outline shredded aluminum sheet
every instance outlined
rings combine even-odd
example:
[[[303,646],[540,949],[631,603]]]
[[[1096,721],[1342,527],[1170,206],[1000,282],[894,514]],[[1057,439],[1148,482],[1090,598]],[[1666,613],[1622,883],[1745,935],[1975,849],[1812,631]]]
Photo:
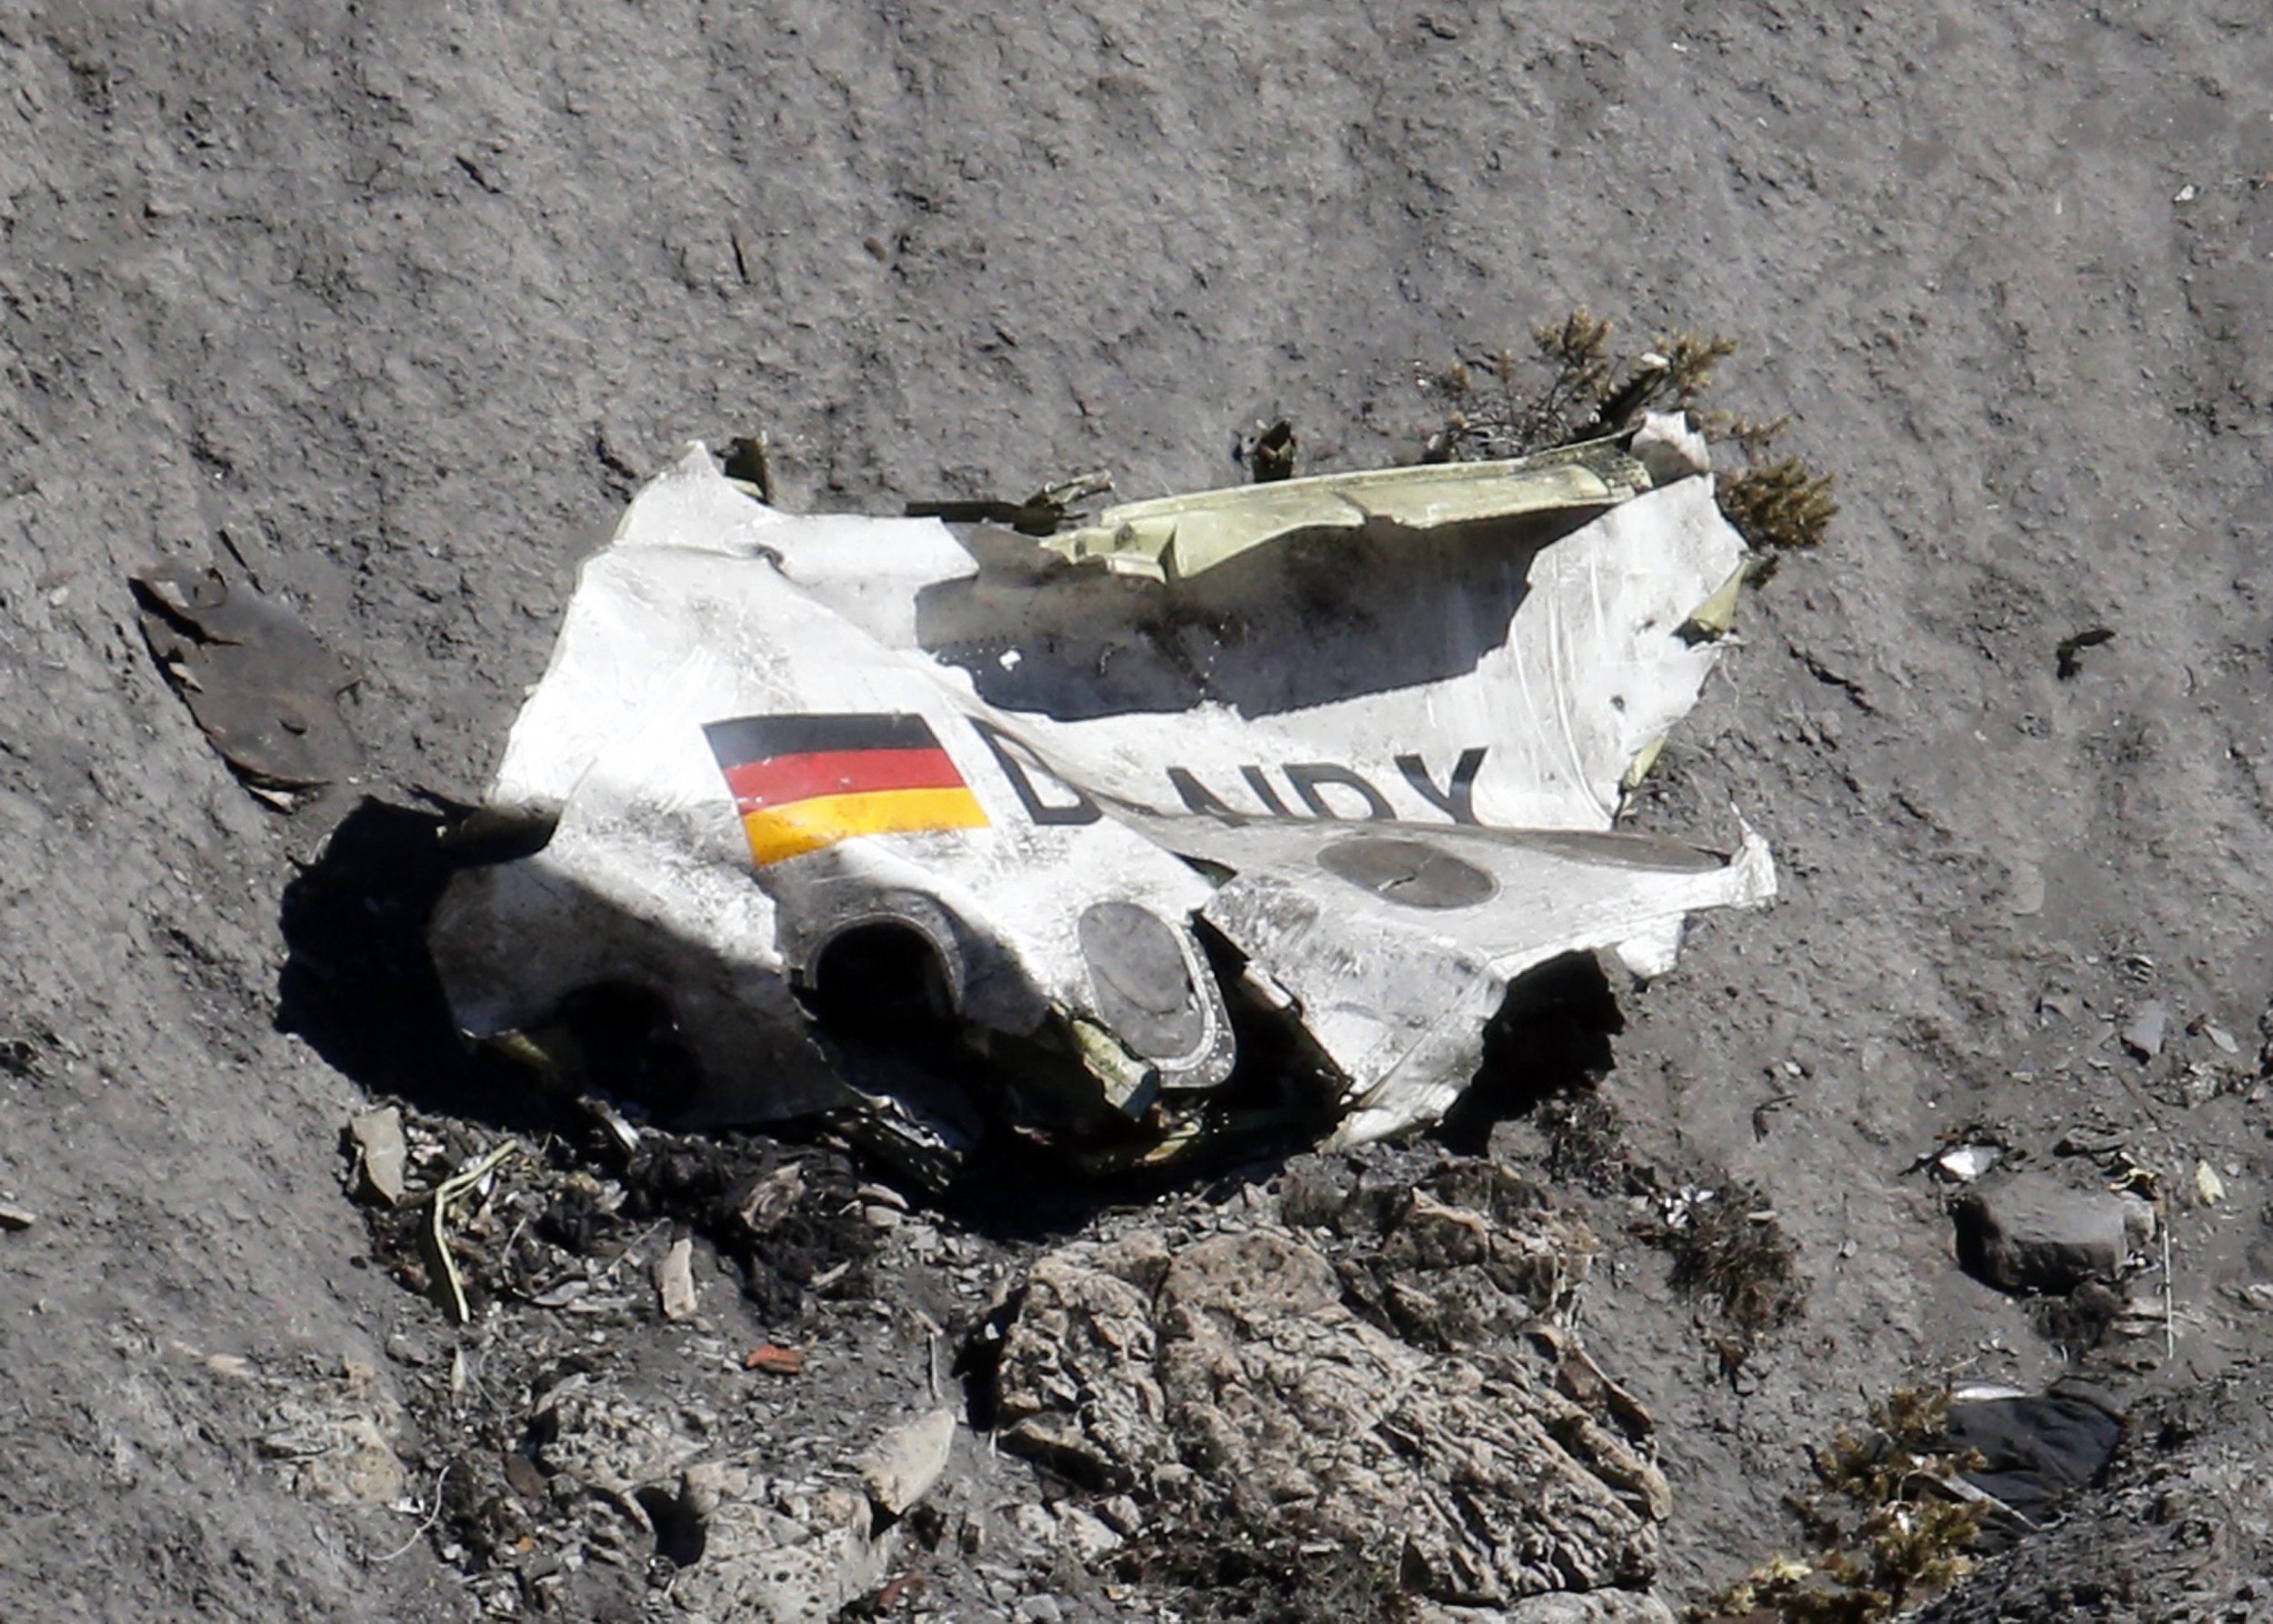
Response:
[[[461,872],[437,908],[432,945],[459,1022],[476,1038],[544,1031],[583,988],[631,986],[661,999],[700,1084],[673,1114],[711,1125],[837,1111],[911,1165],[945,1177],[993,1117],[1036,1137],[1174,1147],[1207,1134],[1206,1101],[1235,1076],[1234,1008],[1259,1009],[1300,1029],[1345,1141],[1396,1133],[1440,1118],[1476,1072],[1484,1024],[1524,972],[1569,952],[1607,949],[1643,975],[1668,968],[1687,914],[1771,897],[1774,864],[1748,827],[1732,857],[1610,830],[1629,777],[1692,707],[1717,659],[1747,547],[1719,514],[1696,440],[1675,420],[1653,419],[1639,435],[1532,460],[1325,476],[1113,508],[1089,527],[1045,541],[916,519],[792,515],[756,502],[697,446],[637,493],[611,543],[584,565],[551,664],[514,727],[488,807],[550,835],[535,853]]]

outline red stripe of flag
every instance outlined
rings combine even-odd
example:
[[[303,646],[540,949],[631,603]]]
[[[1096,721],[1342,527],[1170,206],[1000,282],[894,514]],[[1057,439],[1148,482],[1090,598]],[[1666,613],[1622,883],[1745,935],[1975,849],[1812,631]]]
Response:
[[[866,749],[782,756],[725,768],[725,777],[742,813],[819,797],[902,789],[949,789],[965,787],[965,781],[944,749],[936,747],[906,749]]]

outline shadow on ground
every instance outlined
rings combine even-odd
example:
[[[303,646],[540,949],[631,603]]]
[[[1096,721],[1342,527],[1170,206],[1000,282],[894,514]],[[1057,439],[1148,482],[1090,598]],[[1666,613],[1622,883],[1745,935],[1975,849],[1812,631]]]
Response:
[[[571,1119],[572,1104],[548,1096],[527,1070],[464,1042],[453,1022],[425,941],[427,921],[453,867],[439,838],[445,822],[436,814],[365,798],[339,824],[316,860],[285,889],[280,924],[289,955],[279,979],[276,1028],[306,1040],[325,1060],[375,1098],[396,1097],[416,1108],[516,1131],[556,1130]]]
[[[441,838],[447,814],[365,799],[340,823],[317,859],[285,889],[280,924],[289,954],[279,982],[277,1029],[297,1035],[373,1098],[396,1098],[422,1111],[515,1131],[579,1135],[591,1125],[573,1098],[550,1090],[527,1068],[462,1038],[452,1019],[425,939],[429,918],[455,866]],[[1317,1121],[1240,1136],[1167,1166],[1104,1174],[1085,1170],[1006,1130],[994,1136],[949,1192],[931,1198],[937,1209],[968,1229],[1001,1242],[1046,1241],[1076,1232],[1110,1207],[1140,1207],[1176,1191],[1219,1200],[1276,1175],[1287,1158],[1312,1150],[1328,1125]],[[1527,977],[1490,1026],[1478,1078],[1435,1136],[1457,1154],[1484,1154],[1496,1122],[1531,1112],[1541,1100],[1591,1082],[1611,1068],[1610,1038],[1623,1025],[1615,997],[1592,957],[1574,956]],[[1251,1028],[1241,1032],[1242,1047],[1261,1071],[1294,1064],[1282,1033]],[[830,1136],[826,1123],[770,1123],[757,1137],[792,1145]],[[904,1184],[897,1170],[876,1162],[871,1173]]]

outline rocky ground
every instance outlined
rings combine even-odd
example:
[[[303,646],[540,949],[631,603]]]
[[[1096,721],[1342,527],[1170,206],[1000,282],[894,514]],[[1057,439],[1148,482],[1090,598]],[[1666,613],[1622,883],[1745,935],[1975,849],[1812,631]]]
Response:
[[[0,1611],[37,1619],[745,1616],[818,1586],[875,1616],[1397,1616],[1415,1594],[1500,1609],[1544,1588],[1698,1603],[1807,1533],[1784,1509],[1819,1446],[1900,1388],[2091,1374],[2135,1415],[2108,1485],[1938,1605],[1938,1617],[2244,1618],[2265,1605],[2269,1118],[2258,1053],[2273,967],[2268,394],[2273,392],[2273,41],[2248,0],[2121,0],[2085,6],[1567,4],[1223,10],[1086,5],[1001,21],[936,5],[302,11],[192,4],[0,8]],[[474,799],[546,655],[576,560],[683,441],[766,431],[788,506],[891,512],[910,496],[1013,494],[1101,465],[1131,496],[1222,482],[1238,428],[1287,414],[1312,471],[1411,459],[1443,414],[1415,379],[1584,303],[1637,338],[1678,326],[1738,336],[1720,392],[1840,480],[1831,543],[1787,565],[1746,609],[1742,647],[1662,761],[1640,824],[1711,843],[1742,813],[1775,847],[1785,892],[1769,912],[1701,920],[1675,974],[1617,997],[1620,1030],[1523,1036],[1496,1092],[1442,1139],[1336,1162],[1237,1166],[1157,1190],[1036,1188],[1014,1210],[916,1199],[826,1142],[636,1145],[452,1048],[402,943],[434,881],[429,797]],[[162,557],[223,558],[297,611],[352,667],[357,782],[287,817],[233,778],[151,659],[126,578]],[[1532,1526],[1418,1525],[1419,1565],[1386,1573],[1364,1504],[1283,1526],[1257,1449],[1285,1420],[1179,1400],[1174,1425],[1068,1431],[1062,1407],[1107,1385],[1256,1391],[1308,1339],[1318,1364],[1411,1372],[1408,1415],[1358,1414],[1368,1435],[1420,1440],[1367,1471],[1393,1485],[1490,1404],[1477,1471],[1539,1473]],[[1958,1267],[1948,1178],[1920,1159],[1973,1144],[2076,1192],[2124,1183],[2158,1218],[2121,1297],[2030,1300]],[[451,1204],[471,1323],[454,1324],[420,1212],[354,1198],[342,1131],[377,1100],[403,1102],[407,1194],[505,1153]],[[1773,1215],[1791,1273],[1749,1312],[1671,1222],[1686,1188]],[[1036,1286],[1110,1303],[1151,1358],[1043,1346]],[[1426,1194],[1411,1210],[1346,1206],[1371,1180]],[[1482,1235],[1470,1255],[1419,1245],[1414,1223]],[[1257,1248],[1287,1292],[1245,1299]],[[1533,1243],[1533,1268],[1490,1268],[1489,1248]]]

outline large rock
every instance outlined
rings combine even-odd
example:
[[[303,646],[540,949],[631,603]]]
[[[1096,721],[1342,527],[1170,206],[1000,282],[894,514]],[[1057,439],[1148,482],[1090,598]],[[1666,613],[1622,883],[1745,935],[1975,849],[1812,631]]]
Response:
[[[1647,1594],[1616,1589],[1549,1594],[1527,1599],[1504,1609],[1423,1605],[1415,1616],[1416,1624],[1675,1624],[1675,1614],[1663,1603]]]
[[[1567,1321],[1592,1248],[1592,1237],[1511,1176],[1468,1167],[1400,1198],[1377,1228],[1368,1220],[1355,1237],[1302,1236],[1266,1226],[1177,1243],[1154,1230],[1065,1248],[1037,1261],[1003,1348],[998,1394],[1006,1443],[1093,1487],[1196,1516],[1231,1519],[1262,1538],[1290,1534],[1364,1552],[1422,1594],[1447,1602],[1496,1606],[1557,1592],[1647,1584],[1667,1496],[1647,1444],[1647,1417],[1581,1352]]]
[[[2024,1173],[1967,1195],[1955,1208],[1958,1258],[1963,1267],[1980,1279],[2007,1290],[2064,1293],[2089,1279],[2115,1280],[2132,1248],[2152,1238],[2153,1210],[2142,1200],[2108,1192],[2077,1189],[2046,1175]]]
[[[1674,1615],[1663,1603],[1647,1595],[1618,1590],[1540,1597],[1518,1603],[1502,1615],[1504,1624],[1673,1624]]]

